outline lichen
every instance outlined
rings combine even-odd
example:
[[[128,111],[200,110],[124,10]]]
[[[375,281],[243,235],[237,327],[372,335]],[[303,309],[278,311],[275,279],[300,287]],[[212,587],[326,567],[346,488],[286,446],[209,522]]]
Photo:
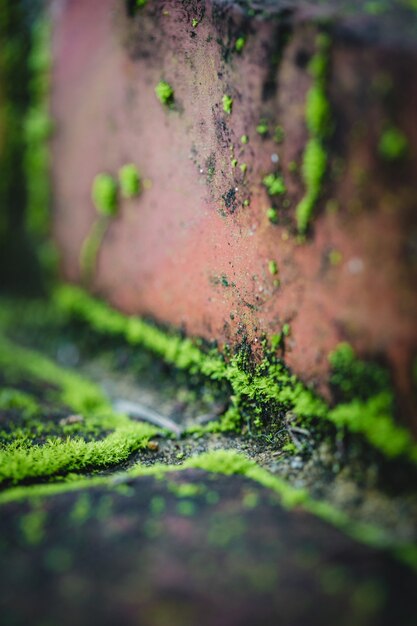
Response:
[[[108,217],[112,217],[116,215],[118,210],[118,203],[117,199],[118,189],[117,182],[111,175],[104,173],[100,173],[95,176],[93,182],[91,195],[95,207],[100,214]]]
[[[174,91],[172,87],[168,82],[164,81],[160,81],[155,88],[155,93],[157,97],[161,104],[168,106],[172,105],[174,101]]]
[[[141,191],[141,177],[138,169],[135,164],[131,163],[125,165],[120,168],[118,174],[120,187],[122,196],[127,199],[133,198],[138,195]]]
[[[225,94],[222,98],[222,102],[223,110],[224,112],[230,115],[232,113],[233,103],[233,98],[229,95]]]

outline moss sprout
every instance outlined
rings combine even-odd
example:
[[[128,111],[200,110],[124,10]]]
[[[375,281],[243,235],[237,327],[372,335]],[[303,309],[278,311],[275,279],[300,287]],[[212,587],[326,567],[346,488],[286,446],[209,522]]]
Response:
[[[263,183],[267,189],[269,195],[271,196],[284,194],[286,191],[286,187],[283,178],[279,174],[270,173],[263,178]]]
[[[405,135],[398,129],[391,126],[384,131],[380,138],[378,146],[379,153],[385,160],[390,161],[398,160],[404,157],[408,148],[408,141]]]
[[[230,115],[232,113],[233,103],[233,98],[225,93],[222,98],[222,103],[224,112]]]
[[[241,52],[243,49],[246,43],[246,38],[242,36],[241,36],[237,38],[235,45],[235,49],[237,52]]]
[[[245,135],[242,135],[240,139],[241,143],[245,145],[246,144],[248,144],[249,140],[249,139],[248,135],[244,134]]]
[[[268,269],[270,274],[272,275],[276,275],[278,272],[278,266],[276,261],[274,260],[269,260],[268,263]]]
[[[283,142],[285,135],[283,127],[278,125],[279,126],[276,126],[274,133],[274,139],[275,143],[279,144]]]
[[[118,210],[117,193],[118,189],[116,180],[111,175],[103,173],[99,173],[94,179],[92,189],[92,200],[98,212],[103,215],[108,217],[112,217],[116,215]]]
[[[260,120],[256,128],[257,133],[261,135],[261,136],[265,136],[268,132],[269,130],[268,123],[264,120]]]
[[[125,164],[119,171],[119,180],[121,191],[122,196],[127,199],[132,198],[136,196],[140,193],[141,189],[141,179],[140,174],[137,168],[134,164]]]
[[[247,170],[247,164],[245,163],[241,163],[239,167],[243,175],[244,174],[245,174]]]
[[[278,214],[277,209],[271,207],[267,209],[266,214],[268,219],[271,223],[276,224],[278,221]]]
[[[164,81],[160,81],[155,88],[155,93],[157,97],[161,104],[168,106],[172,104],[174,100],[174,91],[172,87],[168,82]]]

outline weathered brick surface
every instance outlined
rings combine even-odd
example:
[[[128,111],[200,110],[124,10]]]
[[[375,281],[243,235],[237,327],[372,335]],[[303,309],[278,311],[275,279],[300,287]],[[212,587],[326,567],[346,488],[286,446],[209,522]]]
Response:
[[[97,216],[90,197],[93,177],[101,170],[115,174],[123,163],[136,162],[144,178],[152,181],[138,198],[123,202],[104,239],[91,289],[126,312],[145,314],[211,340],[236,343],[246,336],[255,347],[263,333],[278,333],[284,323],[292,324],[284,358],[297,374],[326,394],[328,352],[345,339],[364,357],[380,358],[391,366],[404,418],[410,425],[415,407],[411,369],[417,352],[416,235],[417,92],[416,53],[407,12],[386,16],[347,15],[345,8],[325,23],[332,37],[328,90],[334,132],[329,140],[330,165],[307,240],[301,243],[296,231],[295,208],[305,192],[300,167],[308,135],[305,122],[305,98],[312,81],[306,66],[315,49],[315,38],[326,9],[313,3],[269,2],[252,4],[261,10],[249,16],[244,6],[252,3],[153,1],[130,18],[124,2],[113,0],[55,1],[53,109],[57,129],[54,141],[55,236],[61,250],[63,274],[72,281],[80,281],[79,251]],[[385,125],[397,126],[408,138],[408,152],[402,160],[385,161],[377,148]],[[283,174],[288,191],[276,204],[280,223],[272,225],[265,214],[271,203],[262,184],[263,176],[276,170]],[[167,80],[175,91],[175,106],[171,111],[158,102],[153,89],[160,80]],[[261,137],[255,130],[261,118],[284,128],[284,141],[277,146],[272,137]],[[278,264],[280,285],[275,285],[267,264],[272,258]],[[233,96],[232,115],[223,112],[222,96]],[[235,49],[236,39],[244,34],[247,43],[240,54]],[[249,143],[241,144],[241,135],[248,135]],[[298,163],[297,171],[291,172],[290,162]],[[246,175],[238,166],[247,163]]]

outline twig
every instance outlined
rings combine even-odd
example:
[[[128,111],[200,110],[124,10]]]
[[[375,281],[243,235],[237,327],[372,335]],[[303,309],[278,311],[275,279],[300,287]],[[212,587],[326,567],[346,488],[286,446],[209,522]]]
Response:
[[[153,424],[154,425],[167,430],[179,436],[183,433],[183,428],[174,421],[139,403],[118,399],[112,404],[115,411],[127,414],[130,417]]]

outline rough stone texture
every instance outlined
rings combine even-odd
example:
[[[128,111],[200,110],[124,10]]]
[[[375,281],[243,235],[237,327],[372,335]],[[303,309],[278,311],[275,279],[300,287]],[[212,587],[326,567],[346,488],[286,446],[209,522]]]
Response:
[[[415,14],[399,9],[382,16],[369,16],[346,8],[348,3],[302,3],[286,2],[154,1],[131,17],[126,10],[134,4],[110,0],[55,0],[53,112],[56,122],[54,149],[55,236],[61,250],[63,274],[72,281],[80,281],[79,254],[96,216],[90,195],[92,180],[100,170],[115,174],[123,163],[136,162],[144,178],[152,181],[139,198],[121,203],[120,215],[111,225],[102,243],[92,289],[126,312],[144,314],[185,329],[189,334],[236,344],[246,335],[255,348],[262,333],[274,334],[288,321],[292,330],[286,345],[285,361],[305,380],[327,395],[328,352],[342,340],[348,340],[362,357],[378,358],[391,366],[403,420],[417,432],[412,369],[417,350],[415,173],[417,160],[416,89],[416,45],[411,33]],[[295,207],[305,192],[299,169],[308,134],[305,124],[305,96],[312,82],[306,66],[314,50],[319,18],[323,18],[333,40],[328,90],[334,125],[327,178],[306,243],[300,243],[295,227]],[[378,153],[378,143],[386,123],[398,127],[409,139],[408,155],[398,162],[385,162]],[[271,171],[281,171],[287,184],[286,205],[278,201],[279,225],[270,225],[265,212],[272,202],[260,181]],[[278,146],[271,137],[263,138],[254,130],[262,117],[285,128],[285,140]],[[175,105],[171,111],[158,102],[153,89],[160,80],[167,80],[175,90]],[[276,286],[267,266],[271,258],[278,263],[280,286]],[[223,113],[222,95],[233,96],[233,114]],[[245,34],[247,43],[240,54],[234,50],[236,38]],[[231,164],[232,157],[249,166],[245,176]],[[299,167],[294,174],[288,166],[294,159]],[[249,136],[249,144],[239,142],[243,133]],[[270,160],[277,153],[278,166]]]
[[[159,481],[149,477],[120,482],[118,486],[97,488],[59,495],[32,502],[12,503],[2,508],[0,527],[1,575],[0,602],[3,624],[81,624],[164,626],[243,626],[257,624],[290,626],[326,626],[336,622],[342,626],[387,626],[393,623],[409,626],[415,622],[414,590],[415,580],[412,573],[386,555],[357,544],[318,519],[299,510],[288,512],[280,506],[275,496],[248,480],[238,477],[222,477],[188,469]]]

